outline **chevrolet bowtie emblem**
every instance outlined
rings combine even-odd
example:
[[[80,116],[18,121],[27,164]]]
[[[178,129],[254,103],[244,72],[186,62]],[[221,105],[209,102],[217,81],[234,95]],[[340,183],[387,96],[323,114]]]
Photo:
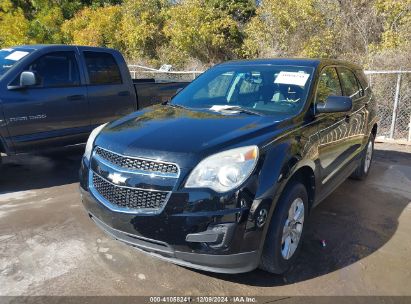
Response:
[[[123,176],[119,173],[110,173],[107,177],[112,183],[116,184],[125,183],[125,182],[127,179],[128,178]]]

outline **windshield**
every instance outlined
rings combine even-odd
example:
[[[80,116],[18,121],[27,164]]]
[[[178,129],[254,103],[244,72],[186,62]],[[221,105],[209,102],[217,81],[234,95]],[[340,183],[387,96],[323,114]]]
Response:
[[[172,104],[178,105],[190,108],[207,108],[213,110],[219,106],[234,107],[239,107],[252,110],[264,114],[280,113],[295,114],[299,112],[305,103],[307,97],[314,68],[310,67],[257,65],[251,66],[218,66],[209,70],[203,74],[172,99]]]
[[[32,49],[25,49],[19,48],[17,49],[9,48],[7,49],[1,49],[0,52],[0,77],[1,77],[14,65],[21,60],[27,55],[33,51]]]

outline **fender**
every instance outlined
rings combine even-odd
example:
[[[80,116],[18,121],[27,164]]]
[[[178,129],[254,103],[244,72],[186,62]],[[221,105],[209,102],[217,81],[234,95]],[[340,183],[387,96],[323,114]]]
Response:
[[[298,170],[304,167],[309,167],[314,173],[318,177],[318,167],[315,161],[318,154],[318,135],[315,127],[312,127],[313,135],[308,138],[302,138],[299,136],[290,136],[284,137],[278,141],[274,141],[263,148],[262,157],[263,162],[258,179],[258,188],[256,192],[255,200],[251,207],[250,216],[254,216],[254,214],[258,209],[260,202],[264,200],[271,201],[269,208],[271,212],[275,207],[276,202],[275,198],[278,197],[289,180]]]
[[[298,136],[289,136],[273,143],[267,146],[263,156],[263,163],[259,177],[259,187],[256,194],[256,198],[253,203],[250,209],[248,225],[246,230],[256,228],[249,223],[255,223],[258,215],[262,208],[266,208],[268,212],[266,223],[259,232],[261,233],[260,254],[262,251],[262,247],[273,215],[275,211],[280,197],[284,189],[288,183],[293,177],[296,172],[303,168],[308,168],[314,173],[314,177],[319,176],[318,172],[319,168],[316,164],[315,160],[318,155],[314,152],[318,150],[318,137],[313,127],[313,135],[311,139],[302,139]],[[303,155],[299,154],[302,150]],[[315,179],[312,183],[316,184]]]

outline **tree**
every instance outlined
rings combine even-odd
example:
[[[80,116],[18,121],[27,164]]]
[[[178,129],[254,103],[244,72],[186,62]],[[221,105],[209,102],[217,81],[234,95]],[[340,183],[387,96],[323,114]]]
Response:
[[[42,8],[36,13],[36,16],[30,23],[28,34],[32,39],[38,43],[62,43],[62,38],[61,27],[64,21],[63,11],[62,11],[61,7],[55,6],[46,9]]]
[[[199,0],[187,0],[173,6],[168,12],[167,20],[165,26],[164,31],[169,41],[169,49],[173,57],[169,59],[175,64],[179,65],[183,65],[189,58],[193,58],[207,64],[211,64],[237,57],[242,43],[243,35],[237,22],[225,11],[216,9],[205,1]]]
[[[336,9],[335,3],[319,2],[312,0],[265,0],[257,10],[256,16],[250,21],[245,30],[246,37],[243,48],[244,55],[248,57],[263,56],[293,56],[316,57],[328,57],[333,56],[336,48],[335,41],[335,34],[334,29],[338,19],[329,20],[320,8],[320,5],[325,6],[329,12]]]
[[[121,10],[121,6],[106,6],[97,8],[87,7],[79,12],[71,19],[64,22],[62,26],[62,31],[66,42],[83,45],[98,46],[118,48],[121,48],[121,44],[118,40],[118,26],[121,22],[122,18]]]
[[[29,26],[29,21],[25,17],[22,9],[13,7],[12,2],[8,0],[0,0],[0,29],[1,27],[0,36],[0,47],[7,47],[22,44],[29,43],[30,41],[27,34]]]
[[[376,0],[375,7],[378,13],[382,16],[384,21],[383,26],[384,30],[382,34],[381,44],[380,47],[388,49],[401,48],[409,46],[411,39],[411,0]]]
[[[245,24],[255,15],[256,11],[256,2],[249,0],[207,0],[207,5],[219,10],[223,11],[227,13],[235,20],[241,23]]]
[[[122,12],[123,18],[121,23],[117,24],[121,33],[121,37],[119,37],[124,47],[124,51],[128,58],[133,58],[158,59],[158,48],[166,42],[166,38],[163,32],[163,28],[165,20],[165,10],[170,6],[167,0],[126,0],[122,6]]]

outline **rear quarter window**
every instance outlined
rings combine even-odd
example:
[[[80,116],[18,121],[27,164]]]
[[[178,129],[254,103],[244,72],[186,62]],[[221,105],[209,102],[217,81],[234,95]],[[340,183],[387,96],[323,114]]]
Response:
[[[119,67],[112,54],[101,52],[84,51],[84,55],[89,79],[89,83],[92,85],[103,85],[122,84],[122,79]]]

